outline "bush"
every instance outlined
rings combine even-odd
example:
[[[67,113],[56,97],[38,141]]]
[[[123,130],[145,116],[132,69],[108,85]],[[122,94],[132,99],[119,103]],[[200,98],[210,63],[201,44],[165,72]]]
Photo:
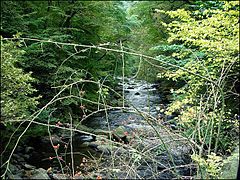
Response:
[[[7,123],[13,120],[17,120],[22,119],[29,115],[36,106],[38,102],[39,97],[33,97],[33,93],[37,91],[30,85],[35,80],[31,77],[31,73],[24,73],[22,69],[18,68],[16,65],[17,62],[21,61],[21,57],[24,53],[24,51],[19,49],[16,45],[18,43],[9,42],[5,42],[7,43],[2,43],[1,48],[2,52],[1,65],[1,119],[3,123]]]

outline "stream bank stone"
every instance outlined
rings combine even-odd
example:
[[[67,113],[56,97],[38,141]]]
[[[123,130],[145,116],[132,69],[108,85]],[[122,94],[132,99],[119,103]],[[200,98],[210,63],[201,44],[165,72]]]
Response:
[[[29,169],[35,169],[36,167],[28,164],[24,164],[24,168]]]
[[[47,170],[43,169],[44,168],[41,168],[33,170],[30,172],[28,172],[32,174],[33,175],[28,178],[32,179],[45,179],[43,180],[47,179],[51,179],[50,178],[47,173]]]

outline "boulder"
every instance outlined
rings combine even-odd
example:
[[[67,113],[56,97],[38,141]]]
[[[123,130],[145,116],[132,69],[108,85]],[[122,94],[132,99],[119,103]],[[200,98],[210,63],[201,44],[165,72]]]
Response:
[[[95,141],[96,138],[91,135],[76,135],[73,137],[73,141],[76,142],[80,142],[81,143],[86,142],[90,142]]]
[[[32,176],[28,177],[31,179],[50,179],[50,177],[48,175],[47,170],[46,170],[42,168],[38,168],[40,169],[36,169],[32,171]]]

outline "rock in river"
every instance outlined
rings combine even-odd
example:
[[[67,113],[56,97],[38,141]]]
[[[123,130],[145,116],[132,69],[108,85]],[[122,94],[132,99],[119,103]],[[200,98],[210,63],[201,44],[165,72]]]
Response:
[[[47,173],[47,170],[43,169],[44,168],[41,168],[33,170],[31,172],[32,175],[28,178],[33,179],[50,179],[50,178]]]

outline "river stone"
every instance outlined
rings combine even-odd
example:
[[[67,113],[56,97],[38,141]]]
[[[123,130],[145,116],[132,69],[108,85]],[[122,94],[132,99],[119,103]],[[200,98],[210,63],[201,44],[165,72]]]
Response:
[[[29,146],[30,147],[26,147],[25,149],[25,153],[29,154],[33,152],[34,150],[34,148]]]
[[[34,174],[29,178],[32,179],[50,179],[50,178],[47,173],[47,170],[46,170],[42,168],[38,168],[40,169],[33,170],[32,174]]]
[[[115,146],[113,145],[107,144],[105,145],[100,145],[96,148],[98,148],[98,152],[99,151],[105,155],[111,155],[112,151],[113,153],[114,154],[118,156],[122,156],[120,155],[127,154],[128,152],[128,151],[122,147]]]
[[[35,169],[36,167],[28,164],[24,164],[24,167],[27,169]]]
[[[81,142],[90,142],[94,141],[94,139],[92,135],[77,135],[79,136],[74,136],[74,141]]]
[[[52,177],[54,179],[70,179],[67,175],[63,174],[53,174]]]

